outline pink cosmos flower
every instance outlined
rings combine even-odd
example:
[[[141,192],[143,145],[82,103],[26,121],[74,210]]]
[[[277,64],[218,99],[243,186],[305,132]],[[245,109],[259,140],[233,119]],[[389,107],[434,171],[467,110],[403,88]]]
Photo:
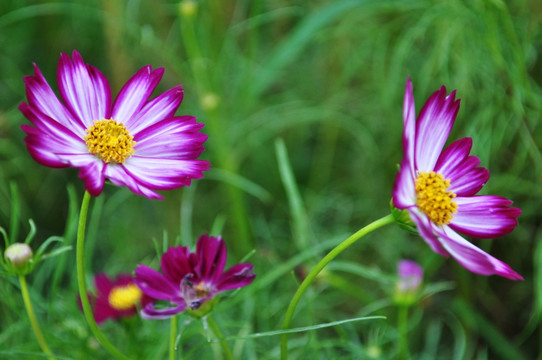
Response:
[[[417,263],[411,260],[401,260],[398,264],[398,272],[399,280],[397,286],[397,290],[402,293],[407,292],[416,292],[420,287],[423,280],[423,276],[424,272],[422,267]]]
[[[253,265],[248,263],[242,263],[233,266],[224,272],[227,255],[226,247],[221,237],[203,235],[198,240],[195,253],[191,253],[187,246],[170,247],[161,259],[161,266],[162,274],[144,265],[139,265],[135,271],[136,276],[135,282],[147,296],[170,303],[172,306],[160,309],[150,302],[141,312],[142,318],[164,319],[186,310],[194,312],[204,305],[212,300],[215,295],[224,291],[243,287],[250,284],[254,280]],[[203,315],[210,310],[205,308]]]
[[[21,125],[26,134],[25,143],[32,157],[42,165],[57,168],[72,166],[79,169],[79,177],[84,180],[86,190],[95,197],[101,193],[106,179],[119,186],[126,186],[136,194],[152,198],[163,198],[154,190],[168,190],[189,185],[192,179],[202,178],[202,172],[209,169],[209,162],[196,160],[202,151],[207,136],[199,132],[204,124],[198,124],[193,116],[174,116],[184,96],[180,84],[150,100],[148,100],[164,73],[164,68],[153,69],[150,65],[142,68],[125,84],[113,103],[108,81],[98,69],[85,63],[78,51],[73,51],[72,58],[62,52],[56,76],[62,102],[57,97],[38,68],[34,63],[35,74],[24,78],[28,103],[21,102],[19,108],[33,125]]]
[[[153,301],[153,299],[145,295],[135,283],[133,277],[129,274],[119,274],[114,281],[110,279],[104,274],[97,274],[94,279],[95,287],[95,295],[89,295],[89,298],[96,323],[99,324],[108,319],[117,319],[123,317],[130,317],[137,313],[138,308],[142,307]],[[81,308],[81,303],[79,298],[79,305]]]
[[[510,206],[513,202],[503,197],[487,195],[475,195],[489,179],[489,171],[485,168],[479,167],[480,161],[479,157],[469,155],[472,145],[472,138],[459,139],[443,150],[459,109],[460,100],[455,100],[455,90],[448,96],[444,85],[430,97],[416,119],[412,83],[408,78],[405,92],[403,116],[404,120],[403,145],[404,155],[393,189],[393,204],[396,208],[407,210],[420,235],[434,251],[444,256],[453,256],[460,264],[471,272],[483,275],[497,275],[515,280],[524,279],[506,264],[486,253],[463,238],[458,232],[477,238],[491,238],[505,235],[516,227],[521,210]]]

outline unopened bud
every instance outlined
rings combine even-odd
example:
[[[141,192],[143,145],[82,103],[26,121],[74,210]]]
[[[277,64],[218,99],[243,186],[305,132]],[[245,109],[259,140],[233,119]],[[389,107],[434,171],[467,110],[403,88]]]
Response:
[[[33,256],[32,250],[27,244],[23,243],[14,243],[8,247],[5,251],[4,256],[7,261],[12,262],[10,263],[17,268],[24,267]]]
[[[395,301],[397,304],[410,306],[417,301],[418,295],[423,279],[423,268],[416,262],[409,260],[401,260],[398,264],[398,280],[395,291]]]

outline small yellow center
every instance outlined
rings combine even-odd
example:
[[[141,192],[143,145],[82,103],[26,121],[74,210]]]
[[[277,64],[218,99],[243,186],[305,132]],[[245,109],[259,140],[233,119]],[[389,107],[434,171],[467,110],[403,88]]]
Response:
[[[127,284],[129,285],[114,287],[110,293],[108,299],[109,304],[116,310],[127,310],[133,308],[136,304],[140,302],[142,296],[142,292],[137,285],[133,284]]]
[[[445,179],[442,174],[433,172],[420,172],[415,181],[415,188],[417,195],[417,206],[437,225],[449,224],[453,217],[453,214],[457,212],[457,203],[452,200],[456,197],[456,194],[448,190],[451,181]]]
[[[120,164],[125,162],[127,158],[134,154],[134,147],[136,143],[123,124],[112,119],[103,119],[95,122],[91,127],[86,130],[87,134],[84,138],[90,152],[101,158],[104,162],[108,163],[112,161]]]

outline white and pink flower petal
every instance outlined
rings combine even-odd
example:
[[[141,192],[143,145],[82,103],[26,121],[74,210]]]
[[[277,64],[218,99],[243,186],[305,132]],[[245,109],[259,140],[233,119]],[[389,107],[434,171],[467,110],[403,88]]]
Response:
[[[160,121],[174,116],[182,101],[183,95],[183,90],[181,84],[163,93],[146,103],[142,109],[130,119],[124,120],[124,122],[131,134],[134,137],[142,130]]]
[[[177,159],[194,159],[198,157],[204,149],[202,144],[207,140],[207,136],[199,131],[204,125],[200,123],[196,123],[196,118],[188,116],[170,118],[159,122],[141,131],[133,138],[136,143],[134,148],[138,156]]]
[[[396,177],[394,185],[392,194],[393,200],[393,204],[396,208],[401,209],[405,209],[414,206],[416,203],[416,195],[414,177],[412,173],[409,165],[409,161],[406,156],[402,161],[399,172]]]
[[[483,251],[466,240],[450,228],[444,227],[438,235],[441,238],[442,244],[449,253],[466,269],[474,273],[487,276],[492,275],[498,275],[513,280],[523,280],[523,277],[517,273],[508,265]]]
[[[152,93],[163,76],[164,70],[163,68],[152,70],[152,67],[149,65],[142,68],[133,75],[124,86],[118,94],[114,103],[111,115],[113,119],[122,123],[127,123],[134,117],[135,117],[145,104]]]
[[[446,96],[446,89],[443,85],[439,90],[432,94],[425,104],[420,113],[416,124],[415,153],[414,161],[416,170],[421,171],[432,171],[435,166],[448,137],[455,120],[459,108],[460,100],[455,100],[455,89],[450,95]]]
[[[413,85],[409,76],[406,83],[403,106],[403,119],[404,123],[403,140],[403,150],[406,158],[410,159],[408,164],[411,168],[411,172],[414,174],[415,172],[413,159],[415,158],[414,156],[416,129],[416,114],[414,97],[413,92]]]
[[[66,54],[62,53],[59,62],[57,74],[57,79],[60,92],[68,108],[88,129],[96,120],[100,120],[104,118],[110,118],[111,110],[111,92],[108,81],[105,77],[99,70],[92,66],[85,64],[80,54],[74,50],[71,58]]]
[[[454,216],[449,226],[453,229],[463,234],[478,238],[490,238],[499,237],[507,234],[513,230],[517,225],[517,219],[521,214],[520,208],[510,207],[513,202],[501,196],[479,195],[481,196],[463,197],[457,197],[455,200],[458,206],[458,211]]]
[[[28,105],[41,114],[60,123],[67,128],[75,132],[79,137],[83,137],[85,132],[85,127],[79,119],[71,114],[68,110],[59,100],[43,76],[36,64],[34,64],[35,76],[25,76],[23,80],[25,84],[26,94],[28,101]]]
[[[158,158],[148,158],[136,156],[132,156],[122,166],[129,175],[141,185],[150,189],[157,190],[170,190],[181,186],[185,186],[189,185],[192,179],[203,177],[203,171],[209,170],[209,164],[207,161],[199,160],[164,159]]]
[[[422,238],[431,248],[435,252],[443,256],[448,257],[448,253],[444,249],[441,244],[438,238],[434,232],[434,228],[436,227],[427,216],[427,215],[418,210],[416,207],[412,207],[407,210],[409,210],[410,218],[414,222],[419,233]]]
[[[131,174],[127,172],[126,168],[122,164],[108,163],[104,171],[104,176],[108,179],[114,184],[118,186],[124,186],[128,187],[131,191],[139,195],[147,197],[151,199],[158,199],[162,200],[163,196],[155,192],[149,188],[145,186],[139,182]]]

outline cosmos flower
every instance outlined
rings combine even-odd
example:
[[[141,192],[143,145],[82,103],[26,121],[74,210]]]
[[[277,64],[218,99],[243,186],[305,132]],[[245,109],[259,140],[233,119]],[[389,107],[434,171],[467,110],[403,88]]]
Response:
[[[108,319],[117,319],[123,317],[130,317],[137,313],[138,309],[154,300],[143,294],[139,287],[135,283],[133,277],[129,274],[119,274],[115,280],[111,280],[104,274],[97,274],[94,279],[95,287],[95,295],[89,295],[89,298],[96,323],[99,324]],[[79,304],[81,308],[80,299]]]
[[[119,186],[126,186],[136,194],[152,198],[163,198],[154,190],[169,190],[190,184],[191,179],[202,178],[202,172],[209,169],[209,162],[196,160],[202,151],[207,136],[199,132],[204,124],[198,124],[193,116],[174,116],[183,98],[183,90],[179,85],[149,100],[164,72],[163,68],[154,69],[149,65],[142,68],[129,79],[113,103],[108,81],[98,69],[85,63],[78,51],[73,51],[72,58],[62,52],[58,65],[57,78],[61,101],[57,97],[35,63],[34,75],[24,77],[28,103],[21,102],[19,108],[33,125],[22,125],[22,129],[26,134],[25,143],[32,157],[41,164],[52,168],[74,167],[79,169],[79,177],[84,181],[86,190],[95,197],[101,193],[106,179]]]
[[[398,264],[398,272],[399,280],[397,285],[398,291],[403,292],[417,291],[419,289],[423,279],[424,272],[422,267],[417,263],[411,260],[401,260]]]
[[[459,109],[460,100],[455,100],[455,91],[448,95],[444,86],[432,94],[416,119],[412,83],[408,78],[405,93],[403,116],[404,120],[403,145],[404,155],[393,189],[393,205],[399,209],[407,210],[420,235],[434,251],[446,257],[450,255],[471,272],[483,275],[497,275],[515,280],[524,279],[509,266],[478,248],[461,236],[458,232],[473,237],[482,239],[502,236],[512,231],[517,225],[517,219],[521,213],[520,209],[510,206],[513,202],[503,197],[490,195],[475,195],[489,179],[489,171],[485,168],[479,167],[480,159],[469,154],[472,146],[472,138],[462,138],[452,143],[443,150]]]
[[[202,316],[212,310],[213,297],[221,292],[246,286],[254,280],[253,265],[248,263],[236,264],[224,272],[227,255],[226,247],[221,237],[203,235],[198,240],[195,253],[191,253],[188,247],[181,246],[169,248],[163,255],[161,259],[161,266],[162,274],[144,265],[139,265],[135,271],[136,276],[135,281],[145,295],[166,302],[168,306],[164,308],[157,308],[156,303],[150,303],[141,310],[142,318],[164,319],[186,310],[193,315]]]

